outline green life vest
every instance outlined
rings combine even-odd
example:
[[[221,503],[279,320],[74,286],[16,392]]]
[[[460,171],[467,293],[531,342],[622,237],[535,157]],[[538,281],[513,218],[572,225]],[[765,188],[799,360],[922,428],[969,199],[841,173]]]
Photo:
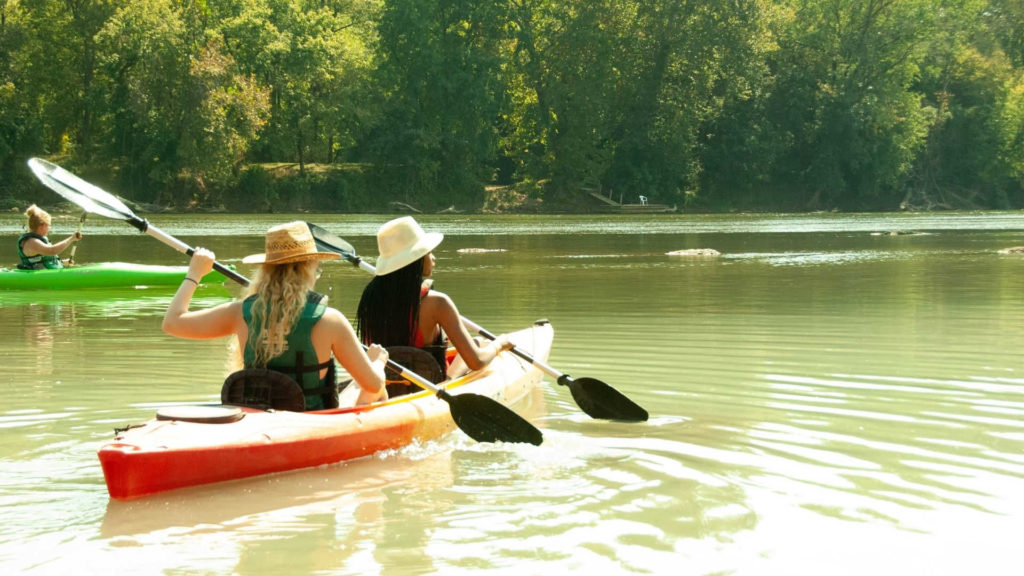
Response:
[[[18,266],[21,269],[33,270],[36,269],[59,269],[64,267],[58,255],[48,255],[38,254],[30,257],[25,255],[23,248],[24,241],[30,238],[38,239],[47,245],[51,244],[48,238],[35,233],[30,232],[21,235],[18,239],[17,244],[18,253],[21,261]]]
[[[316,351],[313,345],[311,334],[313,327],[324,315],[326,308],[323,295],[310,291],[307,295],[307,302],[286,339],[287,346],[282,354],[270,360],[264,367],[287,375],[295,380],[302,387],[306,401],[306,410],[318,410],[338,406],[333,357],[324,363],[318,363]],[[264,368],[255,365],[255,351],[253,345],[261,331],[260,322],[253,317],[252,308],[257,295],[253,295],[243,301],[243,318],[247,325],[250,336],[247,340],[243,355],[244,368]],[[318,374],[324,367],[328,370],[326,375],[322,380]]]

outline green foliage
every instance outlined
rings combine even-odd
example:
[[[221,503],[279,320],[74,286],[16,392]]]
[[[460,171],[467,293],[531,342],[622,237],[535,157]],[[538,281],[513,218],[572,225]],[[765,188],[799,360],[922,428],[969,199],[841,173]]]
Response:
[[[729,122],[721,117],[726,107],[752,98],[752,92],[763,83],[765,51],[770,47],[764,26],[766,7],[759,2],[730,3],[680,2],[676,0],[647,0],[637,2],[634,17],[620,36],[625,40],[622,58],[615,66],[622,71],[616,105],[615,157],[612,168],[605,181],[619,190],[625,189],[668,203],[685,202],[684,191],[698,188],[705,165],[699,156],[713,136],[706,128],[718,122]],[[745,126],[737,126],[741,135],[750,129]]]
[[[126,4],[111,17],[97,38],[109,115],[106,157],[126,167],[125,179],[139,189],[152,182],[162,186],[162,193],[152,200],[180,206],[196,202],[217,203],[216,193],[211,198],[209,188],[221,188],[232,183],[251,143],[255,140],[269,113],[269,92],[249,77],[238,73],[233,57],[224,53],[220,37],[197,34],[186,25],[195,17],[175,0],[140,0]]]
[[[929,90],[931,104],[936,108],[938,117],[928,139],[927,147],[918,158],[916,178],[903,201],[906,207],[927,208],[978,207],[989,205],[1007,208],[1020,203],[1020,184],[1023,180],[1024,153],[1024,74],[1013,69],[1002,51],[987,56],[968,46],[954,53],[941,67],[935,66],[921,84]]]
[[[10,0],[0,0],[0,188],[10,186],[5,175],[14,174],[13,165],[18,148],[31,146],[28,140],[38,133],[38,126],[33,129],[30,101],[25,100],[15,84],[20,80],[16,74],[18,65],[16,61],[23,50],[26,40],[26,30],[24,26],[24,17],[17,3]]]
[[[176,180],[180,164],[177,151],[185,116],[193,111],[184,101],[188,84],[190,48],[186,41],[184,24],[173,0],[143,0],[128,3],[112,16],[97,37],[101,91],[105,96],[104,149],[100,154],[115,165],[124,166],[125,190],[144,189],[154,182],[163,188]]]
[[[985,52],[1000,50],[1005,53],[1012,65],[1018,68],[1024,65],[1024,0],[990,0],[982,5],[977,11],[982,20],[980,24],[990,37],[977,39],[980,48]]]
[[[266,122],[269,114],[269,90],[257,84],[253,78],[235,73],[233,59],[222,52],[220,41],[215,39],[210,41],[197,57],[192,59],[190,71],[189,103],[194,105],[194,113],[186,115],[179,151],[183,172],[191,175],[198,181],[219,185],[229,184],[245,159],[249,146],[255,139]]]
[[[888,201],[910,171],[915,152],[921,148],[930,120],[929,112],[919,104],[920,98],[911,88],[931,38],[936,37],[936,4],[930,0],[905,1],[885,0],[797,0],[787,3],[792,17],[781,21],[776,33],[780,47],[768,65],[777,70],[773,90],[766,103],[767,116],[776,124],[768,132],[771,136],[792,135],[788,146],[783,149],[772,170],[771,185],[786,186],[794,204],[809,208],[855,208]]]
[[[327,212],[365,212],[387,208],[368,184],[362,166],[353,164],[345,165],[309,165],[301,171],[297,164],[254,164],[243,170],[236,184],[230,189],[225,198],[225,209],[237,212],[292,212],[304,210]]]
[[[424,209],[575,210],[589,206],[585,189],[701,209],[896,209],[1024,206],[1024,0],[548,0],[0,0],[0,196],[15,197],[32,188],[23,160],[32,155],[56,155],[142,200],[180,208],[385,210],[396,200]]]
[[[243,71],[249,73],[272,91],[270,119],[264,133],[254,150],[253,158],[268,160],[294,159],[302,165],[310,161],[331,162],[338,158],[338,143],[351,143],[359,126],[360,106],[352,97],[366,81],[367,68],[373,63],[369,47],[374,40],[372,21],[376,12],[376,3],[368,0],[343,2],[288,0],[269,0],[262,2],[244,2],[228,13],[226,9],[218,30]]]
[[[504,12],[503,2],[492,0],[411,0],[386,4],[379,23],[381,63],[373,76],[380,93],[388,95],[379,122],[368,131],[365,156],[377,165],[376,177],[380,186],[398,201],[440,207],[481,203],[483,184],[492,180],[492,170],[488,165],[496,150],[497,135],[493,120],[498,116],[504,88],[500,73]]]

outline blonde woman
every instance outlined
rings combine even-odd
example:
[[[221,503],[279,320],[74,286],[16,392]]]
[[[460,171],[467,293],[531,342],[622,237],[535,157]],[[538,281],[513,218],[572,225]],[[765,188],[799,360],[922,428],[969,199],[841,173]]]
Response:
[[[28,232],[21,235],[18,240],[18,252],[20,259],[19,268],[31,270],[36,269],[56,269],[63,268],[63,264],[59,256],[69,246],[82,238],[81,232],[77,232],[65,239],[55,244],[51,244],[47,236],[50,230],[51,220],[51,215],[33,203],[24,213],[27,218]]]
[[[296,221],[271,228],[266,235],[265,252],[244,258],[243,263],[260,265],[244,299],[197,311],[189,311],[190,302],[200,279],[212,270],[215,255],[207,249],[197,248],[190,262],[188,274],[172,300],[163,320],[163,330],[170,335],[191,339],[208,339],[236,335],[246,368],[267,368],[287,375],[299,383],[305,396],[307,410],[336,407],[337,401],[332,356],[338,360],[360,388],[357,405],[387,399],[383,370],[389,356],[381,346],[371,346],[364,352],[351,325],[341,312],[326,305],[326,297],[313,291],[321,261],[337,258],[338,254],[319,252],[305,222]]]

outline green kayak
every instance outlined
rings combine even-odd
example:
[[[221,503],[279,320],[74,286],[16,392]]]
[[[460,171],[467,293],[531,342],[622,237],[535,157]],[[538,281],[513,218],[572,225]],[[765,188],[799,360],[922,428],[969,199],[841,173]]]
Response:
[[[175,286],[182,282],[188,270],[187,266],[152,265],[118,262],[107,262],[59,269],[25,270],[14,268],[0,268],[0,290],[32,290],[43,289],[60,290],[96,288]],[[203,284],[222,284],[227,278],[214,270],[202,279]]]

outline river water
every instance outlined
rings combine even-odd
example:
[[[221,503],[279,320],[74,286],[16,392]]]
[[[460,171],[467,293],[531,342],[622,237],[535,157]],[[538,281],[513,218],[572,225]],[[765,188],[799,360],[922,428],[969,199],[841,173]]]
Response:
[[[225,372],[226,342],[173,340],[159,330],[171,292],[157,289],[76,293],[0,293],[0,345],[4,349],[3,406],[0,410],[0,574],[545,574],[590,572],[624,574],[1020,574],[1019,541],[1024,509],[1024,257],[998,252],[1024,243],[1024,212],[841,215],[423,216],[423,227],[447,234],[439,250],[435,287],[451,295],[465,315],[494,332],[511,331],[546,316],[556,329],[550,364],[564,372],[603,380],[649,410],[652,419],[641,424],[594,421],[579,411],[565,388],[548,381],[530,419],[545,431],[543,446],[477,444],[462,434],[348,463],[165,494],[128,502],[109,501],[95,452],[116,427],[146,421],[160,406],[216,401]],[[152,223],[190,243],[211,247],[226,264],[261,250],[265,228],[295,218],[311,220],[350,240],[361,255],[375,256],[374,231],[386,215],[155,216]],[[186,257],[121,222],[89,216],[78,262],[123,261],[181,265]],[[351,319],[366,276],[341,263],[328,267],[318,287]],[[202,287],[196,303],[213,304],[238,296],[237,287]],[[12,213],[0,218],[12,256],[22,221]],[[74,231],[78,214],[55,217],[53,239]],[[666,256],[667,251],[715,248],[718,258]]]

